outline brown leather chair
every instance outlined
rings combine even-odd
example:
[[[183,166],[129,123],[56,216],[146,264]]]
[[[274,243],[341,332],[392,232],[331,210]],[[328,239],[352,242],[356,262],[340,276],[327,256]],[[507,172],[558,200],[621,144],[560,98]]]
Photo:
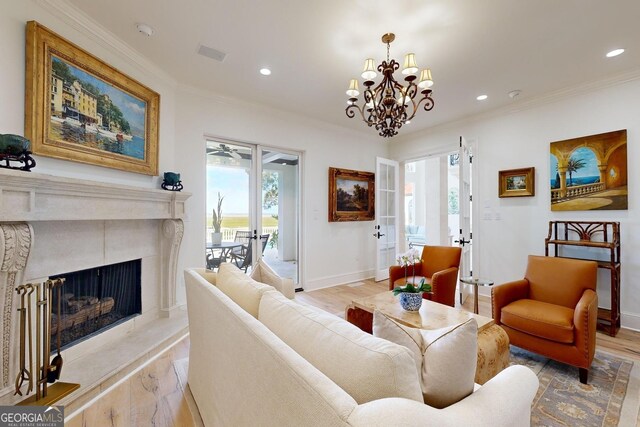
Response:
[[[597,272],[597,262],[590,261],[530,255],[524,279],[504,284],[492,288],[492,312],[494,321],[507,332],[511,344],[564,363],[578,367],[580,380],[583,384],[587,384],[588,374],[594,355],[596,341],[595,337],[598,305],[596,290]]]
[[[406,271],[407,281],[417,283],[424,277],[428,283],[432,285],[432,291],[428,293],[423,293],[423,298],[454,307],[455,303],[456,286],[461,254],[461,248],[457,247],[441,246],[424,246],[421,258],[421,262],[415,263],[415,272],[413,266],[408,266]],[[405,268],[400,266],[391,266],[389,270],[389,289],[392,290],[398,286],[403,286],[405,283]]]

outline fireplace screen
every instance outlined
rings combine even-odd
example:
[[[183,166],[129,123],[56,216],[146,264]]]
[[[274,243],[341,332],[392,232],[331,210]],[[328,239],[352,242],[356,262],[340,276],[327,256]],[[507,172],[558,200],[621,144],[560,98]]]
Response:
[[[51,321],[51,351],[57,344],[59,327],[61,348],[68,347],[104,330],[141,313],[141,259],[105,266],[55,276],[50,279],[61,277],[67,279],[59,291],[54,292],[51,308],[52,312]]]

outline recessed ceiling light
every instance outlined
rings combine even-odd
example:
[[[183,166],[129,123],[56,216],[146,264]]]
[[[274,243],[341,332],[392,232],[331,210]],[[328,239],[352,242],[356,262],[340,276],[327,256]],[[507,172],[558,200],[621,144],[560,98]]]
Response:
[[[482,95],[477,96],[477,98],[475,98],[479,101],[487,100],[488,96],[484,94]]]
[[[404,123],[406,124],[410,124],[411,122],[412,121],[408,120]]]
[[[610,51],[605,56],[609,58],[617,56],[623,53],[624,53],[625,50],[621,48]]]
[[[261,68],[259,72],[263,75],[267,76],[271,74],[271,70],[268,68]]]

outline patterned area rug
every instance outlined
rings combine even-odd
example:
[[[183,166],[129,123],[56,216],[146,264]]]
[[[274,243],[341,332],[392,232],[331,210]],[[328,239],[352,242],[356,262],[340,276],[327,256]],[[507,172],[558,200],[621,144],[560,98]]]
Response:
[[[540,385],[532,406],[531,426],[608,426],[632,427],[639,425],[640,391],[640,363],[604,352],[596,351],[587,385],[580,384],[578,377],[578,369],[529,352],[511,345],[511,364],[527,365],[538,375]]]

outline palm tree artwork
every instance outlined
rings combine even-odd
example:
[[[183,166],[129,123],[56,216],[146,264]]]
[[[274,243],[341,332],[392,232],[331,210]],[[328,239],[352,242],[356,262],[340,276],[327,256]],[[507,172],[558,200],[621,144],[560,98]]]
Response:
[[[573,186],[572,177],[573,172],[576,172],[586,166],[586,162],[585,160],[580,158],[581,159],[573,158],[574,157],[570,158],[567,164],[567,171],[569,174],[569,186]]]

